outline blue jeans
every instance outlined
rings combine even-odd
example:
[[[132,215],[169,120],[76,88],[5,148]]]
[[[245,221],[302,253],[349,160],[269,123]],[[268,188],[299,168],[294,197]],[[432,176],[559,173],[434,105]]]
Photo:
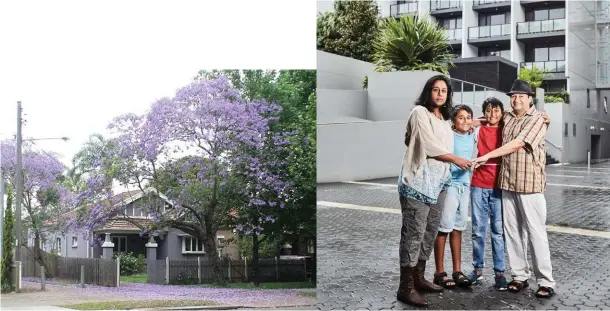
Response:
[[[490,189],[475,187],[471,187],[472,232],[473,256],[473,265],[475,269],[484,269],[485,248],[488,220],[490,221],[491,229],[491,236],[492,254],[495,273],[504,273],[505,269],[505,241],[503,229],[502,208],[502,189]]]

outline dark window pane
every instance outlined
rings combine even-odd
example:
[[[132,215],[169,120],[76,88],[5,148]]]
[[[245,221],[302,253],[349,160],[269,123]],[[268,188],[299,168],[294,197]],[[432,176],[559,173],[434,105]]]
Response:
[[[546,9],[542,10],[538,10],[534,12],[534,20],[538,21],[541,20],[548,20],[549,18],[549,11]]]
[[[549,60],[565,60],[565,47],[552,47],[550,48],[549,49]]]
[[[544,47],[545,48],[537,48],[534,50],[535,56],[534,62],[535,61],[548,61],[549,57],[548,52],[548,48]]]
[[[491,18],[491,25],[500,25],[505,23],[505,16],[504,14],[501,14],[497,15],[492,15]]]
[[[565,18],[565,9],[563,8],[556,8],[558,9],[553,9],[549,10],[549,19],[560,19]]]

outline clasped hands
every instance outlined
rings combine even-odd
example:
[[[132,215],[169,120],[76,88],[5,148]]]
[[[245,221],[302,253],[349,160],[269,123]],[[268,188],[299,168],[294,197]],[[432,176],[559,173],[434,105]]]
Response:
[[[482,165],[490,159],[486,156],[482,156],[472,160],[468,160],[464,158],[458,158],[454,164],[464,170],[466,170],[470,168],[475,169]]]

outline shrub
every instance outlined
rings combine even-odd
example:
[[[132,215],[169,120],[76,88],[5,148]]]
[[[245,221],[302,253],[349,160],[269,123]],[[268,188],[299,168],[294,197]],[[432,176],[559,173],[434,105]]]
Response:
[[[317,21],[317,49],[331,53],[340,55],[364,61],[370,61],[372,52],[372,43],[378,32],[379,14],[379,9],[374,1],[369,0],[355,1],[338,0],[334,2],[334,12],[329,12],[319,15]]]
[[[424,16],[419,18],[412,14],[408,14],[398,19],[390,18],[383,20],[381,25],[379,35],[373,43],[373,59],[377,72],[421,70],[432,70],[447,74],[449,69],[455,66],[451,59],[456,56],[450,53],[450,47],[447,36],[443,30],[439,28],[438,24]]]
[[[118,253],[114,254],[113,259],[120,258],[120,275],[124,275],[124,276],[137,274],[145,272],[146,268],[146,262],[144,257],[142,254],[138,255],[133,255],[135,254],[131,253]]]
[[[529,83],[533,91],[535,91],[535,89],[540,87],[542,83],[545,78],[549,77],[549,74],[543,70],[536,67],[529,68],[525,67],[521,67],[519,71],[518,79],[525,81]]]

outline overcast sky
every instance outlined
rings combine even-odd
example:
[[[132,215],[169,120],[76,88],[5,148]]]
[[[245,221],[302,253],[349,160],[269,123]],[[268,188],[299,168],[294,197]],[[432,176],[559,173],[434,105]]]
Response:
[[[27,125],[23,129],[23,137],[70,137],[70,142],[56,141],[37,142],[38,147],[64,155],[61,160],[67,164],[91,133],[105,133],[108,122],[114,117],[129,112],[144,113],[155,100],[165,96],[172,96],[178,88],[190,83],[200,69],[229,68],[251,69],[258,68],[280,68],[315,69],[315,1],[286,2],[270,1],[103,1],[97,2],[87,1],[4,1],[0,6],[0,134],[2,138],[13,135],[16,131],[16,102],[21,100]],[[311,10],[311,14],[295,17],[295,13]],[[294,27],[276,27],[290,22]]]

